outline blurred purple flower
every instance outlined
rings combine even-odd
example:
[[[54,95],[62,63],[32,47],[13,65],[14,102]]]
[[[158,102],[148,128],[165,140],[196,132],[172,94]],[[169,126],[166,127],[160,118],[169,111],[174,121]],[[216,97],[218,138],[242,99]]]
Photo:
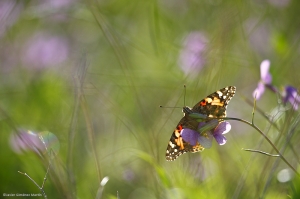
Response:
[[[219,145],[223,145],[225,144],[227,140],[224,135],[224,134],[228,133],[231,129],[231,126],[229,122],[225,122],[217,123],[214,127],[213,125],[215,124],[208,122],[200,122],[198,126],[198,131],[190,129],[183,129],[181,132],[182,139],[194,146],[198,143],[197,142],[201,144],[204,148],[210,148],[212,144],[212,138],[216,138],[215,139]],[[205,129],[206,128],[211,130],[202,131],[201,129]],[[214,120],[216,121],[218,122],[218,120]],[[200,128],[200,133],[199,131]]]
[[[133,170],[129,168],[127,170],[126,168],[124,172],[123,170],[123,179],[128,182],[132,182],[135,178],[136,176]]]
[[[284,103],[285,103],[289,102],[292,106],[294,110],[298,110],[298,107],[300,103],[300,96],[298,94],[297,89],[291,86],[286,86],[285,89],[285,93],[284,91],[283,97]]]
[[[45,1],[44,3],[52,9],[60,9],[68,7],[70,7],[73,2],[74,4],[74,0],[53,0],[49,1]]]
[[[271,85],[272,79],[272,77],[270,73],[269,74],[270,62],[269,60],[265,60],[261,62],[260,68],[260,72],[261,78],[256,89],[255,89],[253,93],[253,97],[259,100],[262,95],[263,94],[265,90],[265,86],[267,86]]]
[[[290,0],[268,0],[269,3],[274,6],[279,8],[283,8],[287,7],[290,3]]]
[[[49,20],[48,23],[55,22],[65,22],[69,20],[70,18],[68,14],[68,10],[73,9],[73,5],[78,1],[76,0],[53,0],[49,1],[38,1],[33,3],[31,7],[32,7],[34,12],[31,13],[35,15],[35,17],[39,17],[43,19],[44,20]]]
[[[20,154],[24,151],[33,151],[37,153],[38,154],[42,154],[40,153],[46,151],[46,148],[42,141],[40,139],[38,135],[39,134],[34,133],[31,131],[20,130],[17,134],[15,133],[11,134],[10,139],[10,144],[13,151]]]
[[[179,64],[185,75],[191,74],[194,75],[198,73],[203,68],[205,61],[203,55],[206,49],[207,41],[207,40],[203,34],[199,32],[192,32],[185,38],[184,43],[183,49],[181,50],[179,58]]]
[[[22,10],[23,10],[23,2],[14,0],[1,0],[0,3],[0,38],[3,37],[7,29],[9,29],[18,19]]]
[[[271,46],[272,46],[270,38],[272,37],[272,30],[271,30],[268,22],[261,22],[259,18],[254,16],[253,16],[244,21],[243,26],[244,24],[244,29],[248,37],[249,46],[256,52],[259,54],[267,54],[271,52]]]
[[[23,60],[29,68],[37,69],[41,69],[49,67],[54,66],[64,61],[68,58],[69,52],[69,46],[67,41],[64,37],[55,36],[39,33],[31,38],[28,42],[24,49],[24,55]]]

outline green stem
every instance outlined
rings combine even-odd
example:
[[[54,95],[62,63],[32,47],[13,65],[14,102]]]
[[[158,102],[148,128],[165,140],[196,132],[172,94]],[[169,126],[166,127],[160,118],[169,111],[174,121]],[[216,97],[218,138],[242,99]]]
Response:
[[[225,117],[227,118],[223,118],[221,119],[228,120],[234,120],[242,122],[252,127],[258,131],[267,141],[273,148],[277,153],[282,160],[299,176],[300,176],[300,175],[294,167],[287,161],[276,147],[268,137],[255,125],[254,124],[242,119],[237,118]]]

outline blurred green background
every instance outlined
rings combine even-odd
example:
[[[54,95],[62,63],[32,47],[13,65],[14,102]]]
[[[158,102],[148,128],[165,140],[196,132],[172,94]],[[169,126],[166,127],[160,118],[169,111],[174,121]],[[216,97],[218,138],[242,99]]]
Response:
[[[93,1],[51,0],[47,1],[29,0],[2,0],[0,4],[0,124],[1,131],[0,147],[0,197],[7,198],[4,194],[40,193],[38,187],[28,178],[17,171],[25,172],[41,186],[50,161],[51,164],[44,188],[48,198],[185,198],[300,198],[300,180],[281,159],[260,154],[243,151],[243,147],[274,153],[271,147],[257,131],[239,122],[231,122],[232,130],[226,135],[228,142],[222,147],[214,142],[212,148],[196,154],[184,154],[172,163],[165,160],[165,151],[172,133],[182,115],[181,109],[175,107],[184,107],[184,97],[186,105],[192,106],[209,94],[221,88],[231,85],[237,87],[237,93],[228,106],[227,116],[251,120],[253,99],[252,94],[260,78],[260,63],[267,58],[271,63],[270,72],[273,78],[273,84],[280,88],[288,84],[300,89],[300,44],[300,2],[296,0],[255,0],[251,1],[225,0],[158,0],[103,0]],[[291,109],[279,110],[280,103],[279,96],[267,90],[256,106],[262,112],[256,112],[255,124],[261,128],[282,152],[295,169],[299,168],[299,145],[298,112]],[[35,132],[49,131],[58,138],[52,144],[61,146],[56,158],[48,158],[46,154],[39,154],[32,150],[16,150],[12,140],[14,135],[27,130]],[[280,173],[285,172],[286,181],[277,180]],[[104,185],[99,183],[106,175],[110,180]],[[265,117],[273,118],[276,129]],[[184,96],[184,84],[188,87]],[[160,105],[173,108],[159,108]],[[289,137],[291,131],[296,133]]]

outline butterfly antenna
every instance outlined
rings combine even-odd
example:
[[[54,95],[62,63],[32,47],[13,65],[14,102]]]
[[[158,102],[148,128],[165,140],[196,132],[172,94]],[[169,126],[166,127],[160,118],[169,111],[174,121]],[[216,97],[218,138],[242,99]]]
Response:
[[[159,107],[162,108],[183,108],[181,107],[169,107],[160,105]]]
[[[184,108],[185,106],[185,102],[186,90],[186,85],[184,83]]]
[[[185,102],[186,90],[186,86],[184,83],[184,105],[185,107]],[[181,107],[169,107],[160,105],[159,107],[162,108],[183,108]]]

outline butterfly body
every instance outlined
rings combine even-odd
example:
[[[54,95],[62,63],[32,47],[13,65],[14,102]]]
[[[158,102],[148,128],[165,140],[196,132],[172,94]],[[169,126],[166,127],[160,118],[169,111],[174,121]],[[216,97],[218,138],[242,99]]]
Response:
[[[203,151],[204,147],[198,142],[194,145],[192,145],[184,140],[181,135],[181,131],[184,129],[188,129],[197,130],[199,122],[194,118],[189,116],[192,113],[197,113],[205,115],[209,118],[218,118],[221,123],[223,117],[226,117],[226,109],[229,102],[234,95],[236,90],[235,86],[228,86],[213,93],[209,95],[205,98],[199,102],[192,108],[186,107],[188,106],[183,107],[184,116],[179,122],[172,134],[166,150],[166,160],[170,161],[174,160],[184,153],[189,152],[195,153],[196,152]]]

